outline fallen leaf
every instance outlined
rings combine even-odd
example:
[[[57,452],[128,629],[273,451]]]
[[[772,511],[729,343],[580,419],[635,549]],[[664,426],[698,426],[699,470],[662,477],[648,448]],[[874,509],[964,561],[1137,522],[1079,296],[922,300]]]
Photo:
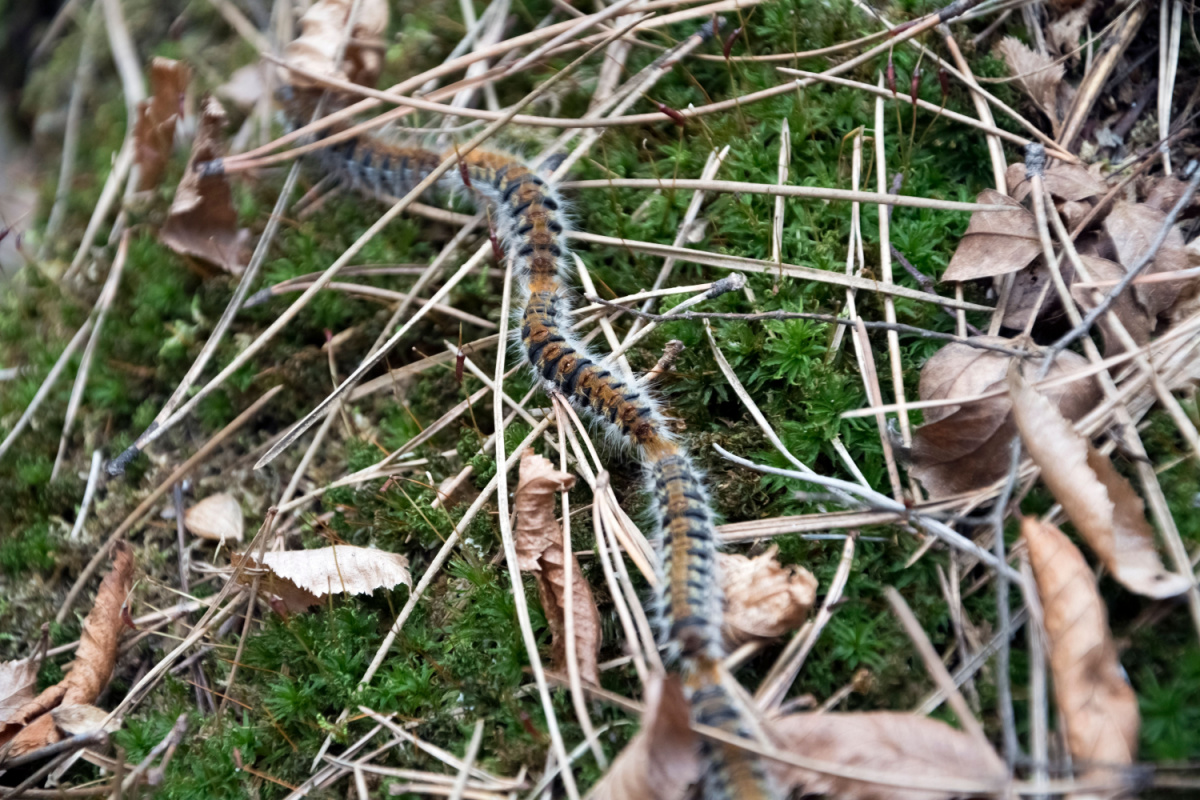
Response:
[[[1117,260],[1129,271],[1150,248],[1152,242],[1162,228],[1166,218],[1165,212],[1146,203],[1136,204],[1121,201],[1115,204],[1104,222],[1104,227],[1117,251]],[[1177,227],[1172,228],[1151,265],[1142,271],[1143,275],[1187,269],[1188,257],[1182,235]],[[1183,286],[1183,282],[1164,282],[1160,283],[1136,284],[1132,287],[1140,301],[1153,318],[1168,308],[1175,302]]]
[[[1014,37],[1008,35],[998,44],[997,49],[1007,65],[1016,82],[1057,126],[1059,120],[1057,109],[1057,95],[1066,68],[1048,55],[1036,52]]]
[[[39,669],[39,661],[28,658],[19,660],[0,663],[0,731],[15,716],[17,711],[34,697],[34,689]]]
[[[983,791],[988,786],[999,794],[1009,779],[1007,768],[989,746],[943,722],[909,713],[880,711],[871,712],[791,714],[771,724],[771,731],[779,741],[780,748],[812,759],[839,764],[849,769],[860,768],[889,775],[899,782],[948,779],[977,783]],[[771,762],[779,784],[786,790],[796,789],[805,795],[818,794],[849,800],[938,800],[964,796],[962,792],[902,788],[816,772],[791,765]]]
[[[1121,294],[1111,306],[1112,311],[1136,344],[1140,346],[1149,342],[1154,323],[1150,316],[1137,300],[1132,292],[1126,291]],[[1091,282],[1110,282],[1120,280],[1126,273],[1122,266],[1107,259],[1079,254]],[[1105,343],[1105,355],[1110,356],[1125,352],[1125,347],[1106,313],[1098,321]],[[1074,282],[1071,288],[1072,295],[1082,308],[1089,310],[1095,306],[1091,296],[1097,291],[1102,297],[1112,290],[1111,286],[1094,289],[1083,289]]]
[[[67,735],[83,734],[103,729],[107,732],[112,732],[119,729],[120,725],[116,719],[108,720],[109,712],[90,704],[61,705],[50,712],[56,726],[61,732]]]
[[[300,35],[285,47],[284,60],[286,65],[340,80],[347,80],[363,85],[373,86],[383,64],[383,47],[371,46],[380,40],[387,27],[389,15],[387,0],[365,0],[361,5],[342,64],[336,64],[334,60],[340,47],[354,0],[319,0],[306,11],[299,21]],[[301,88],[323,88],[310,79],[300,75],[285,73],[283,79],[287,84]]]
[[[548,459],[526,450],[522,455],[514,505],[516,514],[515,541],[520,569],[531,573],[537,578],[541,602],[552,636],[552,654],[556,669],[565,672],[567,663],[565,628],[565,600],[567,588],[565,584],[563,534],[555,516],[555,499],[559,492],[573,488],[575,476],[556,470]],[[572,553],[572,598],[578,667],[582,678],[599,686],[599,653],[602,637],[599,613],[589,585],[580,568],[578,561]]]
[[[726,605],[723,623],[723,632],[727,642],[736,646],[753,639],[769,639],[782,636],[802,626],[814,602],[818,583],[812,573],[800,566],[782,566],[775,558],[777,547],[773,546],[755,559],[736,554],[722,553],[718,555],[721,583]]]
[[[157,187],[162,180],[174,141],[176,125],[182,113],[183,100],[190,80],[190,69],[181,62],[156,56],[150,64],[151,97],[138,103],[134,133],[135,162],[139,168],[138,190],[147,190]]]
[[[1106,765],[1130,765],[1136,758],[1140,722],[1137,698],[1123,676],[1109,627],[1106,610],[1092,571],[1077,547],[1057,528],[1030,516],[1021,521],[1021,534],[1026,543],[1037,589],[1044,611],[1044,624],[1060,726],[1065,730],[1067,746],[1074,760]]]
[[[604,776],[587,795],[587,800],[626,800],[631,797],[646,800],[682,800],[686,797],[688,788],[700,778],[699,742],[690,727],[690,709],[677,676],[664,677],[660,675],[651,677],[646,686],[646,706],[641,729],[625,747]]]
[[[1042,290],[1052,278],[1043,258],[1039,257],[1028,266],[1015,274],[1002,321],[1002,327],[1017,330],[1025,330],[1028,326],[1031,316],[1036,314],[1038,324],[1053,322],[1065,315],[1053,285],[1044,295]],[[1073,274],[1068,261],[1059,266],[1062,271],[1064,280],[1069,282]]]
[[[990,189],[978,194],[977,203],[1008,205],[1020,210],[1014,211],[979,211],[972,214],[968,227],[953,255],[942,281],[963,281],[1011,273],[1024,268],[1042,251],[1037,232],[1035,218],[1015,200],[999,192]]]
[[[328,594],[370,594],[381,588],[391,589],[399,585],[411,586],[411,575],[408,568],[408,559],[403,555],[380,550],[346,545],[305,550],[268,552],[263,555],[260,563],[254,555],[248,555],[248,568],[243,573],[243,580],[249,582],[256,573],[261,577],[260,588],[268,593],[278,595],[284,602],[289,611],[301,611],[320,602],[320,598]]]
[[[227,120],[224,109],[215,98],[208,98],[204,103],[191,155],[168,214],[168,218],[159,235],[161,241],[177,253],[197,257],[221,267],[234,274],[240,274],[243,268],[241,254],[247,235],[237,229],[237,214],[233,206],[231,189],[227,177],[221,174],[206,175],[197,170],[197,165],[221,158],[220,136]]]
[[[216,542],[231,541],[242,542],[244,538],[244,521],[241,506],[230,493],[219,493],[207,497],[185,511],[184,518],[186,528],[199,537]]]
[[[1080,201],[1102,195],[1107,191],[1107,186],[1082,165],[1053,160],[1043,173],[1043,183],[1053,197],[1066,201]],[[1011,197],[1018,201],[1022,201],[1029,196],[1032,187],[1023,163],[1014,163],[1007,168],[1006,180]]]
[[[132,586],[133,564],[132,550],[125,541],[119,540],[112,547],[113,566],[101,583],[92,609],[85,621],[73,666],[63,679],[17,709],[0,729],[0,745],[6,745],[10,755],[15,756],[39,749],[63,738],[49,712],[60,706],[89,705],[93,703],[111,678],[124,625],[121,618],[121,609]]]
[[[1083,4],[1076,8],[1068,10],[1047,26],[1045,31],[1047,43],[1061,56],[1074,53],[1069,59],[1073,62],[1079,59],[1079,53],[1073,51],[1078,50],[1080,37],[1095,6],[1097,0],[1084,0]]]
[[[1003,394],[967,404],[935,407],[924,410],[926,423],[914,429],[910,471],[935,499],[983,488],[1004,477],[1009,466],[1008,447],[1017,432],[1013,421],[1011,400]],[[919,386],[919,400],[939,400],[970,397],[1004,388],[1010,357],[998,352],[973,348],[961,343],[951,343],[934,354],[922,369]],[[1054,400],[1069,418],[1078,419],[1090,410],[1097,396],[1097,384],[1090,378],[1064,384],[1052,390]],[[1069,351],[1058,355],[1049,377],[1058,377],[1086,366],[1086,359]],[[1019,343],[1000,337],[974,337],[976,341],[1013,346]],[[1039,369],[1040,359],[1025,359],[1023,369],[1032,373]]]
[[[267,71],[272,68],[264,62],[259,61],[244,66],[234,71],[227,82],[214,89],[215,94],[231,103],[244,112],[248,112],[254,108],[262,97],[267,85]]]
[[[1076,432],[1051,401],[1027,384],[1020,375],[1013,373],[1008,379],[1016,423],[1027,452],[1041,470],[1041,477],[1081,536],[1118,581],[1135,593],[1158,599],[1175,596],[1187,590],[1191,584],[1190,577],[1166,571],[1155,548],[1153,530],[1145,519],[1143,502],[1126,479],[1117,472],[1110,460]]]

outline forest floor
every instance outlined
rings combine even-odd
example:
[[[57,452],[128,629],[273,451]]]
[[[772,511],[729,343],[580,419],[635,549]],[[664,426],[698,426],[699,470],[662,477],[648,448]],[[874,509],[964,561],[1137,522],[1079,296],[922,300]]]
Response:
[[[286,132],[258,63],[291,38],[268,3],[95,0],[71,4],[60,28],[19,20],[0,2],[0,38],[24,38],[28,67],[9,113],[19,123],[4,147],[0,350],[0,662],[37,657],[36,692],[81,671],[69,668],[116,538],[130,543],[134,566],[111,676],[86,703],[122,714],[108,749],[71,763],[61,782],[98,796],[164,742],[178,742],[153,791],[165,798],[285,797],[337,753],[383,730],[356,758],[399,737],[435,747],[391,746],[357,777],[370,793],[450,793],[427,775],[453,776],[481,719],[477,763],[485,777],[466,796],[526,796],[554,764],[555,741],[531,669],[505,556],[495,483],[493,383],[506,275],[489,252],[413,324],[347,403],[262,469],[255,463],[393,331],[403,292],[430,298],[488,239],[486,224],[458,234],[474,212],[468,198],[432,194],[360,243],[389,205],[328,183],[313,163],[303,167],[265,250],[250,261],[289,175],[290,161],[231,171],[233,266],[178,251],[163,236],[210,93],[229,115],[218,145],[226,153],[251,150]],[[1074,325],[1068,312],[994,314],[1007,275],[1027,289],[1043,250],[1035,228],[1024,263],[991,271],[985,262],[1013,257],[1003,230],[978,255],[959,251],[981,191],[1013,191],[1033,130],[1056,152],[1071,151],[1101,188],[1053,208],[1072,224],[1111,188],[1129,205],[1179,200],[1195,157],[1200,51],[1189,7],[1176,4],[1175,36],[1160,40],[1159,9],[1088,2],[1073,37],[1057,28],[1071,7],[991,1],[939,28],[811,55],[938,11],[939,3],[909,0],[873,7],[849,0],[771,0],[725,9],[722,33],[681,58],[626,112],[655,118],[608,127],[572,168],[567,181],[698,179],[719,153],[715,176],[692,211],[696,187],[565,186],[581,262],[577,300],[626,298],[654,286],[665,256],[639,243],[687,247],[701,258],[674,260],[655,312],[662,313],[737,270],[747,284],[691,308],[734,317],[664,321],[624,353],[635,374],[652,369],[673,339],[684,348],[654,384],[676,433],[702,467],[731,553],[772,557],[817,579],[810,627],[756,639],[738,652],[735,678],[752,692],[795,655],[792,636],[812,639],[798,676],[779,693],[787,709],[923,711],[961,728],[886,595],[895,586],[958,684],[987,737],[1025,779],[1038,774],[1039,747],[1057,777],[1070,778],[1064,727],[1046,694],[1043,646],[1026,635],[1029,593],[996,587],[993,506],[1004,491],[1002,554],[1020,571],[1020,514],[1064,523],[1094,564],[1112,641],[1139,708],[1138,779],[1167,793],[1179,762],[1200,760],[1200,645],[1189,599],[1136,593],[1062,513],[1066,502],[1027,469],[1006,483],[1011,423],[1001,448],[973,428],[936,446],[964,450],[951,478],[929,466],[931,408],[846,416],[867,407],[929,399],[921,369],[961,333],[998,334],[1015,348],[1046,348]],[[1090,402],[1090,437],[1144,498],[1168,569],[1200,547],[1197,355],[1154,386],[1108,362],[1123,403]],[[265,589],[271,575],[235,580],[262,525],[282,550],[368,546],[405,556],[407,579],[361,594],[318,591],[321,604],[299,613]],[[596,550],[594,476],[583,466],[570,496],[572,548],[598,607],[601,688],[627,699],[645,695],[612,587],[623,586],[636,604],[652,592],[633,559],[615,580]],[[438,67],[489,12],[485,6],[437,1],[393,6],[379,45],[382,88]],[[171,147],[154,186],[127,192],[120,153],[131,154],[131,84],[144,86],[152,58],[175,59],[191,68]],[[567,120],[588,116],[598,86],[621,86],[716,12],[636,32],[640,45],[594,54],[521,112]],[[103,469],[147,431],[185,378],[193,395],[261,338],[305,289],[352,247],[347,268],[115,477]],[[604,775],[567,689],[551,685],[551,706],[581,792]],[[638,524],[649,519],[638,458],[594,436],[618,505]],[[581,55],[561,51],[491,83],[471,102],[506,109]],[[502,431],[509,455],[553,409],[526,370],[516,369],[501,388],[522,410]],[[610,763],[637,732],[637,711],[601,697],[585,704],[603,758]],[[1142,316],[1146,342],[1164,342],[1197,319],[1193,282]],[[567,5],[550,0],[513,0],[492,43],[571,18]],[[820,72],[894,40],[839,76],[855,85],[818,82],[683,118],[677,112],[759,93],[795,79],[777,68]],[[832,196],[776,196],[730,183],[878,192],[947,202],[941,208],[854,202]],[[733,464],[717,448],[773,469],[807,468],[878,492],[849,509],[835,490]],[[935,60],[956,63],[948,41],[994,98],[996,139],[951,115],[980,118],[968,88]],[[560,674],[551,642],[562,611],[543,607],[537,576],[524,574],[530,624],[547,670]],[[506,124],[494,144],[532,158],[552,145],[562,128]],[[176,522],[213,495],[203,510],[238,537],[219,544]],[[768,311],[849,317],[849,296],[858,317],[898,325],[857,329],[822,319],[747,318]],[[1177,255],[1196,267],[1196,205],[1184,200]],[[1011,35],[1037,61],[1019,81],[999,44]],[[635,318],[627,312],[596,326],[598,346],[625,338]],[[310,797],[354,796],[355,774],[335,771],[342,781],[307,790]],[[229,327],[219,324],[248,266],[259,269]],[[978,548],[948,547],[921,519],[949,525]],[[379,650],[419,582],[422,594],[387,649]],[[399,124],[436,130],[445,115],[418,112]],[[482,128],[459,116],[450,138],[461,145]],[[346,486],[334,484],[400,450],[393,462]],[[559,464],[555,426],[533,448]],[[848,282],[851,273],[908,291],[891,294]],[[953,258],[974,259],[957,281],[941,282]],[[201,375],[186,377],[210,340],[218,343]],[[1166,126],[1154,104],[1169,73]],[[1165,149],[1180,180],[1167,186],[1160,146]],[[436,556],[455,531],[462,538],[442,565]],[[27,778],[29,768],[0,773],[4,787]],[[1128,265],[1118,236],[1106,262]],[[577,38],[633,21],[617,16]],[[1076,340],[1067,352],[1085,364],[1089,350]],[[438,493],[470,467],[445,504]],[[1096,333],[1105,358],[1121,351]]]

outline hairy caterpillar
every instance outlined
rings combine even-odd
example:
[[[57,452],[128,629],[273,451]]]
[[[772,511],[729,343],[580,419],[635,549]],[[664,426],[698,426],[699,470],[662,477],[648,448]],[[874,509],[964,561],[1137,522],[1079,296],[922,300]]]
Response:
[[[439,182],[443,188],[475,194],[491,205],[503,245],[522,294],[519,335],[525,357],[547,391],[558,392],[607,428],[611,435],[636,450],[644,466],[646,487],[653,500],[663,578],[656,608],[661,641],[679,659],[696,721],[745,738],[749,735],[742,710],[720,680],[722,598],[720,593],[713,516],[703,480],[684,449],[670,433],[655,398],[640,384],[607,367],[570,330],[568,289],[570,255],[564,234],[567,224],[559,191],[519,158],[503,152],[475,150],[461,158],[459,170],[447,171]],[[360,191],[376,196],[403,194],[453,153],[359,137],[326,149],[321,159],[326,170],[339,174]],[[714,799],[776,797],[762,760],[742,748],[713,742],[705,748],[707,760],[702,797]]]

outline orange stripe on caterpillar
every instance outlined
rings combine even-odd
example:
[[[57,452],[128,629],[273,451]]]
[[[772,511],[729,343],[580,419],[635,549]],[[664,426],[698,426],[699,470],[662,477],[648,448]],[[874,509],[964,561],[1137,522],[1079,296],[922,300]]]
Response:
[[[701,796],[706,800],[769,800],[779,796],[774,783],[761,758],[749,750],[721,742],[707,741],[702,745],[705,765]],[[752,739],[752,734],[743,721],[743,713],[721,681],[719,661],[703,657],[691,662],[685,685],[689,696],[692,718],[697,723],[716,728],[745,739]]]

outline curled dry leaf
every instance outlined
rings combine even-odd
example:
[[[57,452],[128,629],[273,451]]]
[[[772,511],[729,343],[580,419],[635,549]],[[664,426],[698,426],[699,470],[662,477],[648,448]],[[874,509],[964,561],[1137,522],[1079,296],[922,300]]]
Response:
[[[1107,613],[1090,567],[1074,544],[1055,527],[1028,516],[1021,521],[1021,533],[1027,545],[1039,597],[1044,610],[1044,623],[1060,725],[1065,731],[1068,748],[1074,759],[1094,764],[1127,765],[1135,761],[1140,721],[1136,696],[1123,677],[1108,624]]]
[[[185,511],[184,520],[186,528],[199,537],[216,542],[242,542],[244,538],[244,520],[242,510],[236,499],[230,493],[220,493],[207,497]]]
[[[1137,345],[1145,345],[1149,340],[1155,323],[1132,293],[1127,291],[1122,293],[1111,307],[1113,313]],[[1107,259],[1079,254],[1091,282],[1118,282],[1125,274],[1124,267]],[[1098,321],[1105,343],[1105,356],[1111,356],[1124,352],[1125,348],[1118,333],[1106,314]],[[1111,286],[1100,289],[1086,289],[1077,285],[1071,285],[1072,296],[1084,309],[1089,310],[1095,306],[1093,295],[1098,292],[1102,296],[1111,290]]]
[[[1079,47],[1079,39],[1096,4],[1097,0],[1084,0],[1083,4],[1076,8],[1068,10],[1047,26],[1045,31],[1047,41],[1054,50],[1061,56],[1074,53],[1069,59],[1073,62],[1079,59],[1079,54],[1075,52]]]
[[[214,89],[215,94],[231,103],[244,112],[248,112],[255,107],[267,89],[267,76],[270,66],[262,61],[249,64],[234,71],[227,82]]]
[[[1041,477],[1079,533],[1116,579],[1131,591],[1152,598],[1168,598],[1186,591],[1191,583],[1189,577],[1169,572],[1165,569],[1155,548],[1153,531],[1145,517],[1143,502],[1126,479],[1117,472],[1110,460],[1079,435],[1051,401],[1029,386],[1015,371],[1008,378],[1016,423],[1027,452],[1041,470]]]
[[[1001,395],[970,403],[930,408],[925,411],[925,423],[914,430],[910,471],[926,488],[934,499],[983,488],[1004,477],[1008,468],[1008,447],[1016,433],[1010,397]],[[918,393],[921,400],[967,398],[986,392],[1004,389],[1010,358],[1002,354],[953,343],[938,351],[922,368]],[[1052,399],[1069,419],[1078,419],[1090,410],[1097,396],[1097,386],[1092,378],[1067,383],[1052,390]],[[1058,355],[1049,377],[1057,377],[1083,368],[1087,363],[1083,357],[1068,351]],[[977,337],[977,341],[1014,346],[1013,341],[997,337]],[[1039,369],[1040,359],[1026,359],[1023,369],[1032,373]]]
[[[109,712],[90,704],[61,705],[50,712],[56,726],[63,734],[68,735],[84,734],[103,729],[107,732],[112,732],[119,729],[120,725],[118,719],[108,720]]]
[[[565,671],[567,662],[565,627],[565,600],[567,589],[565,584],[563,534],[555,516],[555,500],[557,493],[573,488],[575,476],[556,470],[548,459],[526,450],[522,455],[514,505],[516,514],[515,541],[520,569],[534,574],[538,582],[540,599],[552,634],[552,656],[557,670]],[[602,637],[599,613],[589,585],[572,553],[572,605],[578,664],[581,677],[594,684],[599,685],[599,653]]]
[[[937,720],[900,712],[862,712],[858,713],[805,713],[789,715],[771,724],[771,729],[782,749],[822,761],[884,773],[900,782],[911,780],[913,784],[949,779],[980,784],[980,794],[1002,789],[1008,780],[1008,770],[990,747],[971,736]],[[773,764],[777,780],[785,790],[800,789],[804,795],[819,794],[850,800],[940,800],[963,796],[963,792],[906,788],[879,784],[816,772],[790,765]]]
[[[364,0],[360,5],[358,16],[346,47],[344,61],[339,65],[334,62],[343,38],[354,0],[320,0],[307,9],[300,21],[300,35],[285,48],[284,61],[287,65],[340,80],[347,80],[363,85],[373,86],[382,66],[383,49],[379,41],[388,24],[389,12],[386,0]],[[286,74],[283,79],[287,84],[303,88],[312,88],[316,85],[312,80],[299,75]]]
[[[1151,244],[1163,226],[1166,218],[1165,212],[1146,203],[1136,204],[1118,201],[1104,221],[1104,228],[1116,249],[1117,259],[1126,270],[1132,268],[1149,249]],[[1141,303],[1153,318],[1167,309],[1174,303],[1184,285],[1181,281],[1156,283],[1136,284],[1132,287]],[[1177,227],[1173,227],[1156,256],[1153,263],[1143,271],[1142,275],[1187,269],[1188,257],[1182,235]]]
[[[977,203],[1007,205],[1019,209],[1015,211],[980,211],[972,214],[968,227],[955,252],[943,277],[942,281],[963,281],[1015,272],[1026,266],[1042,251],[1034,217],[1015,200],[999,192],[990,189],[978,194]]]
[[[178,187],[168,215],[168,220],[160,232],[160,240],[177,253],[200,258],[235,274],[243,271],[241,253],[246,236],[237,229],[237,217],[228,180],[224,175],[206,175],[197,170],[197,165],[220,158],[222,154],[220,138],[227,119],[224,109],[214,97],[205,101],[186,171]]]
[[[1004,60],[1017,83],[1056,125],[1059,120],[1057,108],[1058,92],[1064,76],[1064,66],[1049,56],[1035,52],[1015,37],[1010,36],[1004,38],[997,46],[1000,55]]]
[[[33,698],[40,663],[32,658],[18,660],[0,663],[0,732],[6,726],[20,708]]]
[[[320,598],[327,594],[370,594],[380,588],[390,589],[402,584],[411,587],[411,575],[408,568],[408,559],[403,555],[380,550],[345,545],[306,550],[271,552],[263,554],[260,565],[266,572],[261,574],[260,588],[268,593],[278,595],[289,611],[301,611],[320,602]],[[243,573],[243,580],[249,582],[254,576],[250,568]],[[259,562],[255,555],[247,555],[251,569]]]
[[[639,733],[629,742],[608,771],[587,796],[587,800],[626,800],[631,797],[646,800],[683,800],[690,785],[700,778],[699,742],[690,727],[690,710],[677,676],[655,675],[646,684],[646,708]]]
[[[1083,201],[1103,194],[1108,190],[1103,182],[1082,165],[1053,160],[1043,173],[1043,183],[1053,197],[1063,201]],[[1010,194],[1016,201],[1022,201],[1030,195],[1031,183],[1026,174],[1026,169],[1024,163],[1014,163],[1006,170],[1006,180]]]
[[[177,122],[181,116],[184,97],[190,80],[190,70],[184,63],[156,56],[152,61],[150,71],[151,97],[138,103],[134,133],[135,161],[139,168],[138,190],[147,190],[157,187],[161,181],[172,149]]]
[[[124,541],[118,540],[113,546],[113,566],[101,583],[92,609],[85,621],[73,666],[66,676],[57,684],[48,688],[13,712],[0,728],[0,745],[6,746],[10,755],[17,756],[59,741],[62,737],[50,712],[59,706],[90,705],[95,701],[112,676],[123,626],[121,609],[132,587],[133,565],[132,549]]]
[[[719,554],[721,583],[726,603],[723,630],[726,641],[735,646],[753,639],[768,639],[781,636],[802,626],[815,600],[818,580],[806,569],[799,566],[783,566],[774,558],[778,548],[772,546],[768,551],[754,558],[726,553]]]

